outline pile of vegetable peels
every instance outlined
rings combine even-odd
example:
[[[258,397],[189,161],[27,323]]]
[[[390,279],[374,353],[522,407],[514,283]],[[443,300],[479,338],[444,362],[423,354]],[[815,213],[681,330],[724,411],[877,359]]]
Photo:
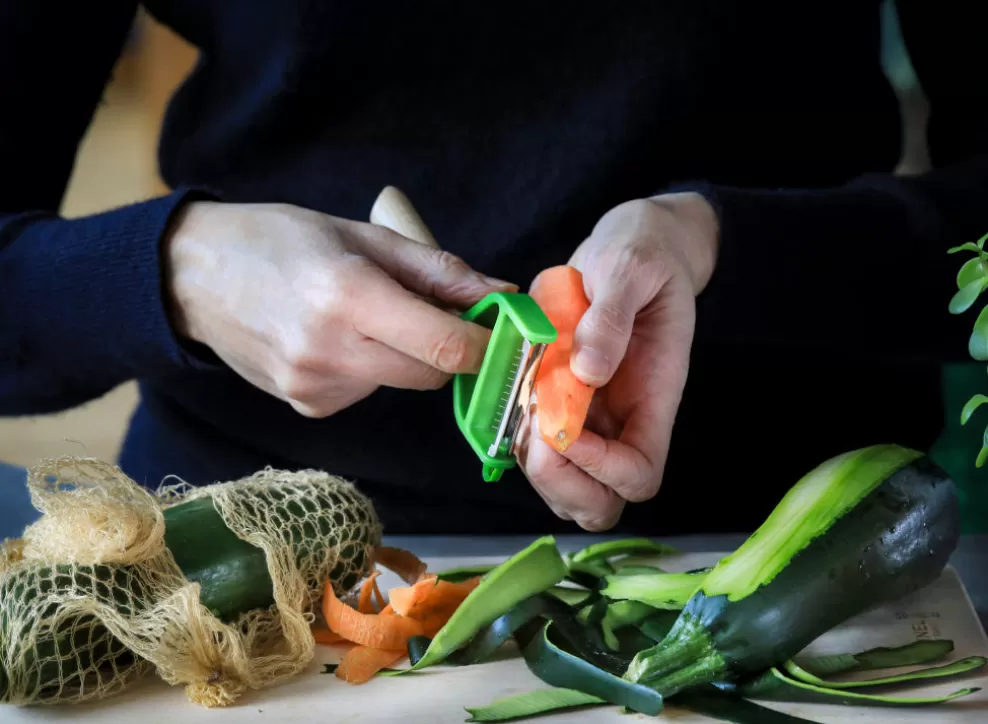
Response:
[[[762,706],[759,700],[895,707],[942,705],[980,690],[969,686],[940,697],[903,696],[900,689],[980,671],[988,662],[982,655],[944,662],[955,646],[948,640],[925,640],[896,647],[813,657],[801,655],[809,643],[851,617],[928,585],[938,578],[960,538],[956,490],[947,476],[921,453],[893,445],[878,445],[840,455],[817,467],[795,485],[759,529],[740,548],[708,569],[668,572],[659,564],[675,550],[645,538],[605,541],[568,555],[561,552],[552,537],[542,537],[498,565],[432,572],[410,552],[380,547],[375,562],[399,575],[406,585],[391,589],[386,603],[377,586],[377,570],[354,590],[351,601],[339,600],[328,585],[322,611],[324,620],[313,629],[318,641],[351,646],[334,672],[342,680],[359,685],[376,676],[410,675],[427,667],[481,665],[508,642],[515,642],[527,666],[547,687],[466,709],[472,722],[508,721],[567,709],[618,705],[626,711],[655,716],[670,705],[734,724],[805,724],[809,721]],[[908,671],[850,680],[843,674],[909,667]]]

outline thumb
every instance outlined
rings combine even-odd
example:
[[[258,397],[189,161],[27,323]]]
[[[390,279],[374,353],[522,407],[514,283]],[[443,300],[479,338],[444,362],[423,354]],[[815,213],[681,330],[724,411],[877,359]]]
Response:
[[[625,355],[632,333],[636,315],[647,302],[638,284],[627,283],[622,274],[610,274],[596,284],[589,285],[588,293],[591,303],[575,330],[571,368],[574,374],[585,383],[595,387],[600,387],[608,383],[617,370]]]
[[[470,306],[493,291],[515,291],[519,288],[512,283],[486,276],[470,267],[463,259],[452,253],[408,238],[383,227],[368,225],[362,251],[397,281],[410,290],[423,296],[440,300],[451,305]]]

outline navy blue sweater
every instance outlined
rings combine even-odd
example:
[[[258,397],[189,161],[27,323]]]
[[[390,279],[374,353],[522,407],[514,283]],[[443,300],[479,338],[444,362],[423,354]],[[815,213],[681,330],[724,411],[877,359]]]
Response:
[[[556,520],[516,470],[496,484],[482,483],[479,464],[455,427],[449,389],[428,393],[385,390],[325,420],[306,419],[176,338],[167,318],[159,254],[163,232],[179,205],[201,196],[239,202],[286,202],[362,220],[386,183],[406,190],[442,244],[481,271],[526,285],[541,268],[565,261],[603,213],[622,201],[684,187],[702,190],[720,213],[723,251],[713,281],[700,298],[694,358],[663,487],[655,500],[629,508],[621,529],[655,533],[744,528],[758,522],[788,485],[827,455],[883,440],[928,447],[942,427],[939,364],[965,357],[972,320],[947,314],[959,260],[945,249],[988,232],[988,67],[973,2],[898,1],[905,39],[932,108],[929,139],[934,171],[911,179],[892,175],[902,147],[897,101],[880,67],[878,0],[723,0],[594,2],[344,2],[340,0],[149,0],[144,7],[201,50],[201,60],[170,104],[160,143],[160,166],[173,193],[84,218],[62,219],[57,212],[77,150],[135,14],[135,1],[5,0],[0,15],[0,415],[22,415],[60,410],[94,399],[126,380],[139,379],[142,396],[119,461],[127,473],[151,487],[172,473],[196,484],[234,478],[265,466],[322,468],[356,480],[373,498],[390,532],[540,532],[575,529]]]

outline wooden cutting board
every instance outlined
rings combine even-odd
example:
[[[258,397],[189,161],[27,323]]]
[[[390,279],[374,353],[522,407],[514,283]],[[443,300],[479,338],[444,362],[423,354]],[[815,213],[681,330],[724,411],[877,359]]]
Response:
[[[0,708],[0,723],[62,722],[112,724],[233,724],[244,723],[327,724],[373,724],[397,721],[401,724],[442,724],[463,722],[470,717],[463,707],[483,706],[499,698],[546,686],[531,674],[513,646],[506,646],[497,660],[470,667],[428,669],[404,676],[379,678],[357,687],[321,673],[324,664],[339,661],[339,651],[322,645],[309,669],[292,681],[270,689],[248,693],[234,708],[206,710],[188,702],[181,687],[169,687],[153,677],[104,702],[54,708]],[[855,618],[812,643],[806,652],[821,653],[854,652],[877,646],[894,646],[925,638],[951,638],[956,644],[951,660],[972,655],[988,655],[988,641],[958,575],[949,567],[937,582],[907,598]],[[986,687],[981,691],[948,704],[927,708],[888,708],[823,705],[764,704],[824,724],[988,724],[988,676],[983,669],[976,675],[910,691],[908,695],[947,693],[966,686]],[[637,714],[624,714],[619,707],[606,706],[530,719],[532,723],[621,724],[650,721],[680,724],[714,724],[714,720],[669,706],[658,718]],[[711,564],[722,555],[707,553],[662,558],[667,570],[687,570]],[[431,570],[501,560],[488,558],[448,558],[427,558]],[[381,589],[401,583],[388,572],[380,577]]]

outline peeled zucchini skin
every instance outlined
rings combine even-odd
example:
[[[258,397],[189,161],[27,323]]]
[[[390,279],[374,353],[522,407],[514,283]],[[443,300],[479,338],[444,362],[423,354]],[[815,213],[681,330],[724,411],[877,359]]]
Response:
[[[729,601],[726,595],[707,597],[700,592],[684,607],[683,616],[696,621],[732,674],[741,675],[758,673],[791,657],[828,630],[879,603],[899,598],[933,582],[941,573],[960,538],[961,522],[956,487],[946,473],[925,456],[898,470],[800,552],[773,580],[741,600]]]

